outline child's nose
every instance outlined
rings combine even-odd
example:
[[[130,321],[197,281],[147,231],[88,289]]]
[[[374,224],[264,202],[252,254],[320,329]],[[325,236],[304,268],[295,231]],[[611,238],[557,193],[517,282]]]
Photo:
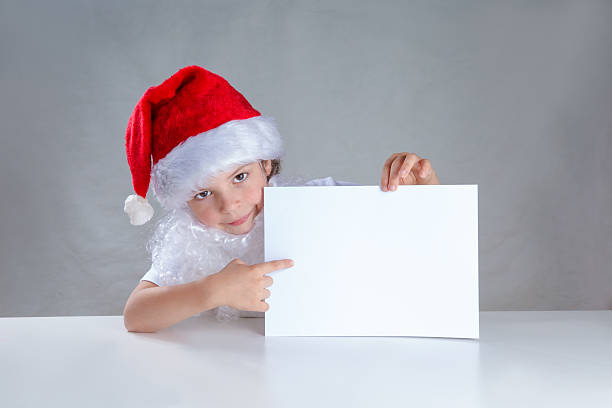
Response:
[[[232,210],[240,205],[240,199],[238,198],[227,198],[222,200],[222,212],[231,212]]]

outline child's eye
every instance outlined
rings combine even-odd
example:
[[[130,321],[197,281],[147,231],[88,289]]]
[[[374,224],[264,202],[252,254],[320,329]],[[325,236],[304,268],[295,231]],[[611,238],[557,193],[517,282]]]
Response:
[[[210,192],[206,190],[201,192],[197,194],[196,194],[194,198],[199,199],[203,199],[209,196],[210,194]],[[206,195],[202,195],[205,193],[207,193]]]
[[[235,178],[239,178],[241,179],[237,181],[243,182],[241,181],[244,181],[247,177],[248,173],[246,172],[244,172],[239,174],[234,178],[237,179]],[[243,175],[245,176],[241,178],[239,177]]]
[[[198,193],[193,197],[196,199],[201,200],[206,198],[211,195],[211,191],[205,190]],[[244,172],[239,174],[233,179],[239,179],[236,181],[241,182],[245,181],[248,177],[248,172]]]

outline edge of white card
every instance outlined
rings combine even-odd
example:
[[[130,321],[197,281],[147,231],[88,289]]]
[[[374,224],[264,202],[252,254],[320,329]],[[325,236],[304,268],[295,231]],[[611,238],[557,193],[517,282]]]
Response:
[[[413,298],[422,297],[422,303],[431,308],[420,315],[416,307],[410,310],[380,309],[361,310],[362,316],[354,316],[349,309],[341,320],[329,322],[317,328],[312,325],[302,330],[295,320],[286,318],[282,328],[272,322],[275,317],[274,300],[281,304],[288,298],[271,287],[271,295],[267,300],[270,306],[265,315],[265,336],[388,336],[479,339],[478,238],[478,184],[461,185],[431,185],[399,186],[394,192],[383,192],[379,186],[289,186],[264,188],[265,216],[274,212],[281,214],[292,213],[288,208],[283,208],[283,202],[275,199],[290,189],[298,195],[308,193],[307,200],[325,190],[341,189],[358,197],[364,193],[379,192],[380,204],[388,210],[393,209],[392,198],[404,194],[426,194],[436,198],[429,204],[439,206],[431,213],[440,217],[413,217],[412,225],[422,224],[431,226],[435,232],[444,232],[444,221],[457,222],[457,214],[461,214],[460,224],[454,227],[459,231],[465,230],[465,242],[457,242],[467,254],[462,256],[449,248],[448,256],[459,263],[466,278],[453,281],[456,287],[436,290],[437,294],[456,297],[458,306],[451,309],[436,310],[436,303],[427,304],[428,298],[421,293],[412,293]],[[273,237],[269,230],[282,222],[282,228],[287,228],[287,224],[291,224],[291,219],[279,220],[269,215],[264,221],[265,247],[265,261],[292,257],[289,253],[300,252],[291,250],[291,237]],[[281,284],[291,292],[291,272],[298,273],[300,263],[296,259],[296,265],[288,270],[275,271],[269,274],[277,285]],[[386,320],[387,327],[374,328],[372,324],[362,326],[363,318],[371,323],[381,319]],[[444,324],[428,323],[427,316],[439,318]],[[340,218],[347,212],[360,210],[358,204],[338,214]],[[454,194],[460,202],[454,202],[452,207],[445,199]],[[307,288],[295,286],[293,293],[301,296]],[[422,266],[434,262],[434,258],[420,259]],[[325,310],[311,310],[308,306],[308,313],[321,315]],[[325,287],[313,285],[313,291],[324,291]],[[278,252],[269,251],[271,245],[280,248]],[[404,218],[400,223],[405,227],[409,221]],[[327,192],[326,199],[333,198],[333,193]],[[311,217],[309,224],[316,223],[316,217]],[[409,203],[417,210],[417,201]],[[458,289],[461,293],[453,293],[452,289]],[[325,235],[319,235],[320,240],[325,240]],[[347,249],[340,246],[339,253]],[[369,227],[375,229],[370,219]],[[447,274],[451,281],[456,278]],[[438,263],[440,269],[446,264]],[[305,208],[303,212],[308,213],[309,208]],[[327,201],[325,211],[329,209]],[[453,313],[457,316],[446,316]],[[290,305],[291,298],[286,303]],[[431,240],[436,237],[427,237]]]

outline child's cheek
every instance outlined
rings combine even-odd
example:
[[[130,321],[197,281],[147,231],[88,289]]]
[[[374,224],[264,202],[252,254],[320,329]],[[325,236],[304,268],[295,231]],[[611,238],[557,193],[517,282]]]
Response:
[[[250,192],[249,199],[250,203],[254,205],[257,205],[261,203],[263,199],[263,187],[259,186],[255,187],[257,188],[252,188]]]
[[[218,224],[220,219],[214,210],[206,209],[208,210],[201,211],[198,213],[198,217],[201,222],[208,226],[214,226]]]

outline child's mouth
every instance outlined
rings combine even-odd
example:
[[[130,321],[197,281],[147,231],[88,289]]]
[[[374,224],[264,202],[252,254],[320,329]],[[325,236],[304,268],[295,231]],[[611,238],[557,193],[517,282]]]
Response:
[[[253,211],[252,209],[247,215],[242,218],[231,223],[228,224],[234,226],[240,225],[246,221]]]

